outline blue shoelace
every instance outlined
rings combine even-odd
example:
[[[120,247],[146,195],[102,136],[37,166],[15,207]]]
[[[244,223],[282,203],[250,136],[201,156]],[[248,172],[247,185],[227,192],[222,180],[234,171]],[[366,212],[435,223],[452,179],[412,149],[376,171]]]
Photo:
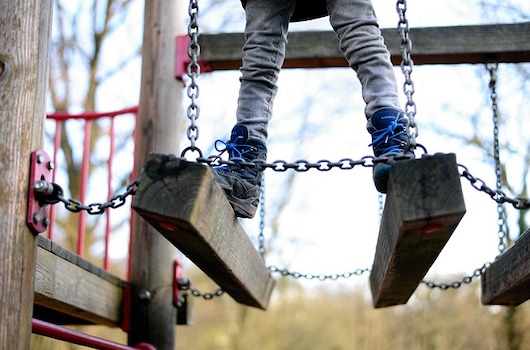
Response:
[[[253,146],[243,143],[237,143],[237,138],[236,141],[232,142],[229,141],[225,142],[221,140],[216,140],[214,145],[216,150],[221,153],[217,156],[221,157],[225,152],[229,152],[229,158],[243,158],[244,155],[254,150]],[[221,146],[218,145],[221,144]]]
[[[381,155],[389,153],[403,153],[403,150],[401,148],[401,141],[397,138],[405,133],[404,130],[394,133],[397,128],[401,126],[398,122],[399,115],[396,115],[395,119],[389,123],[387,127],[383,129],[377,131],[372,134],[375,138],[369,146],[374,146],[380,151]],[[389,145],[387,147],[383,147],[384,143]]]

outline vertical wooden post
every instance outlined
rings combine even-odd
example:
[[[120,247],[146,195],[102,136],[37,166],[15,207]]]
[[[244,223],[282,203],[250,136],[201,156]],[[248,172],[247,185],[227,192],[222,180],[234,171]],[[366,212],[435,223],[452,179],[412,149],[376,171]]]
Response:
[[[26,226],[26,213],[31,151],[41,147],[42,143],[45,112],[45,98],[48,74],[50,47],[52,8],[52,0],[0,0],[0,204],[0,261],[2,265],[0,272],[0,349],[30,349],[34,280],[36,257],[36,242],[35,237]]]
[[[138,141],[136,155],[137,169],[141,169],[145,164],[148,152],[177,153],[181,131],[179,127],[183,124],[178,116],[181,100],[179,83],[175,80],[173,71],[177,22],[177,0],[145,0],[145,9],[140,106],[139,110]],[[173,264],[177,251],[168,241],[139,216],[135,215],[132,241],[130,281],[133,287],[131,325],[128,342],[131,346],[143,341],[152,344],[159,350],[174,349],[176,321],[176,310],[173,305]]]

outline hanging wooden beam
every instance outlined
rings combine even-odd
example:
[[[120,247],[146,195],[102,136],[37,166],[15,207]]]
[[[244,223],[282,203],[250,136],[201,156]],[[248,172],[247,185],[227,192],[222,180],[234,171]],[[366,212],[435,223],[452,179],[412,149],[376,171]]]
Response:
[[[385,205],[370,280],[374,307],[384,307],[406,303],[438,256],[465,213],[465,207],[455,154],[436,154],[431,156],[425,156],[420,159],[396,162],[391,169]]]
[[[528,229],[511,247],[497,258],[485,272],[481,277],[482,289],[482,303],[485,305],[495,305],[516,306],[530,299],[530,229]]]
[[[530,22],[525,23],[482,25],[415,28],[410,29],[410,37],[413,43],[412,57],[416,65],[427,64],[445,64],[484,63],[489,60],[495,60],[502,63],[509,63],[530,62]],[[336,35],[333,31],[305,31],[289,33],[289,41],[286,51],[285,68],[309,68],[346,67],[347,63],[338,46],[338,41]],[[243,33],[222,33],[220,34],[203,34],[200,38],[201,51],[200,60],[208,63],[210,70],[236,70],[240,68],[244,38]],[[390,52],[393,64],[399,65],[401,61],[400,44],[400,35],[396,28],[382,29],[382,34]]]
[[[266,309],[275,282],[272,278],[265,264],[241,226],[225,196],[223,191],[213,178],[213,172],[209,167],[203,164],[189,162],[171,155],[153,154],[149,157],[143,173],[142,178],[133,202],[133,208],[146,220],[211,278],[225,291],[237,301],[245,305]]]

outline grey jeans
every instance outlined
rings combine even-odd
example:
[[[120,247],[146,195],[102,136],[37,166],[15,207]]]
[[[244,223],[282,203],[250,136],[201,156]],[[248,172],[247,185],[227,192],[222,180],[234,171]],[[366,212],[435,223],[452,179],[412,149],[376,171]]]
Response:
[[[277,92],[277,79],[284,60],[287,41],[289,21],[294,10],[296,0],[248,0],[245,8],[246,14],[245,42],[242,62],[238,106],[236,114],[237,122],[246,125],[249,129],[251,137],[266,141],[268,123],[272,116],[273,101]],[[326,0],[331,25],[339,38],[339,46],[350,66],[356,73],[362,87],[362,96],[366,104],[365,113],[367,120],[376,111],[385,107],[400,109],[395,76],[388,51],[383,42],[371,0]]]

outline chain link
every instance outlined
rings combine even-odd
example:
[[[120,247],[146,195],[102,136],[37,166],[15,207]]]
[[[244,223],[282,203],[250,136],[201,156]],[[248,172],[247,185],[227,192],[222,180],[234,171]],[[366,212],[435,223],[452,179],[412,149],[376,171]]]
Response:
[[[502,188],[502,170],[500,158],[499,129],[499,118],[497,98],[496,88],[498,64],[497,62],[492,62],[485,64],[490,74],[490,83],[489,81],[490,96],[492,111],[494,147],[493,154],[494,154],[496,181],[496,189],[498,193]],[[499,202],[497,203],[498,225],[498,237],[499,241],[498,246],[499,253],[503,253],[506,248],[506,217],[503,203]]]
[[[200,34],[199,32],[198,17],[199,11],[198,0],[190,0],[188,12],[189,13],[190,21],[188,27],[188,33],[190,40],[187,50],[190,61],[187,67],[187,74],[190,79],[189,85],[187,87],[187,94],[190,100],[190,103],[187,109],[187,116],[190,122],[190,123],[187,129],[187,137],[190,142],[190,146],[185,149],[182,153],[183,156],[188,150],[193,151],[197,151],[202,156],[200,149],[196,146],[196,142],[199,137],[199,129],[196,121],[199,117],[200,113],[200,108],[197,103],[197,100],[199,96],[199,86],[197,80],[200,74],[201,69],[198,61],[200,54],[200,46],[198,40]]]
[[[487,269],[490,265],[489,261],[481,267],[476,269],[475,270],[472,275],[466,276],[461,280],[448,283],[434,283],[436,282],[422,280],[421,283],[432,289],[438,288],[444,290],[451,288],[455,289],[460,288],[463,284],[467,284],[471,283],[474,278],[477,278],[484,274]]]
[[[266,211],[265,209],[266,205],[265,200],[265,177],[264,173],[262,173],[260,193],[260,222],[259,226],[258,245],[258,251],[263,258],[266,252],[265,243],[265,234],[264,236],[265,224]]]
[[[506,193],[501,190],[494,190],[489,187],[482,179],[475,177],[470,173],[467,167],[459,163],[458,166],[461,170],[460,176],[466,178],[477,191],[483,192],[489,195],[495,202],[500,203],[508,203],[512,205],[515,209],[521,210],[525,210],[530,209],[530,199],[522,196],[517,196],[513,198],[508,196]]]
[[[210,300],[216,297],[221,297],[224,293],[224,291],[220,288],[217,289],[213,292],[202,292],[198,289],[193,287],[191,281],[188,279],[181,279],[178,281],[180,290],[185,291],[190,291],[191,294],[196,297],[199,297],[205,300]]]
[[[135,194],[140,183],[140,179],[137,179],[128,184],[124,193],[115,195],[106,202],[102,203],[94,203],[86,205],[75,199],[68,199],[63,196],[64,190],[58,185],[54,183],[51,184],[54,190],[50,195],[42,195],[43,202],[47,204],[55,204],[59,202],[62,202],[67,210],[76,213],[84,211],[91,215],[100,215],[104,213],[107,208],[115,209],[124,205],[128,196],[132,196]]]
[[[295,279],[300,279],[315,280],[324,281],[331,280],[335,281],[339,279],[346,279],[350,278],[354,276],[359,276],[365,273],[370,271],[370,268],[360,268],[355,270],[351,272],[346,272],[339,274],[316,274],[293,272],[273,265],[268,268],[270,272],[274,273],[278,273],[285,277],[291,277]]]
[[[402,57],[401,68],[405,80],[403,86],[403,91],[407,99],[405,106],[405,114],[409,120],[409,128],[408,132],[410,141],[410,145],[414,148],[416,147],[416,140],[419,133],[418,127],[415,122],[415,117],[417,110],[416,104],[413,99],[413,95],[415,92],[414,84],[411,78],[414,63],[411,57],[412,46],[412,42],[409,36],[410,29],[408,21],[406,17],[407,5],[406,0],[397,0],[396,9],[399,16],[398,28],[401,36],[400,47],[400,52]]]
[[[298,172],[306,172],[312,169],[325,172],[337,168],[343,170],[350,170],[357,166],[368,167],[372,167],[376,164],[381,163],[393,163],[394,161],[409,160],[414,158],[405,154],[397,156],[383,156],[379,157],[369,156],[365,156],[358,160],[348,158],[344,158],[336,162],[328,160],[320,160],[316,162],[310,162],[306,160],[299,160],[291,163],[284,160],[279,160],[269,163],[259,159],[248,161],[243,158],[235,157],[225,161],[218,156],[210,156],[207,158],[201,157],[197,158],[197,162],[208,164],[210,166],[216,166],[227,165],[236,168],[243,168],[247,167],[258,171],[262,171],[266,169],[270,169],[277,172],[284,172],[288,170],[294,170]]]

